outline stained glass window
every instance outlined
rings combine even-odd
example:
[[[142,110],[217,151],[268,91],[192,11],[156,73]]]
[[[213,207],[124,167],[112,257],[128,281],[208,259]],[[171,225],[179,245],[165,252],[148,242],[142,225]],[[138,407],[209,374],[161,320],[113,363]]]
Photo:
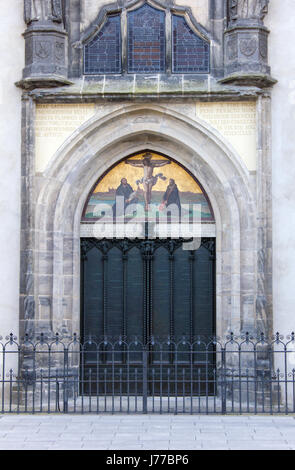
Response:
[[[189,26],[184,18],[176,15],[172,15],[172,35],[173,65],[172,70],[176,73],[209,73],[209,44],[195,33]]]
[[[146,3],[142,6],[127,13],[127,32],[126,49],[122,55],[127,57],[126,64],[122,64],[121,14],[117,13],[108,15],[105,23],[96,35],[84,46],[84,74],[111,74],[124,72],[140,74],[166,73],[166,67],[171,64],[172,73],[189,73],[194,74],[209,73],[210,61],[210,44],[194,31],[183,16],[172,14],[172,58],[170,55],[168,65],[166,61],[166,31],[168,27],[166,20],[166,13]]]
[[[85,46],[85,74],[96,74],[121,73],[121,20],[120,15],[108,16],[106,23],[96,36]]]
[[[128,13],[128,72],[133,73],[157,73],[165,71],[165,12],[156,9],[146,4],[140,8],[132,12]]]

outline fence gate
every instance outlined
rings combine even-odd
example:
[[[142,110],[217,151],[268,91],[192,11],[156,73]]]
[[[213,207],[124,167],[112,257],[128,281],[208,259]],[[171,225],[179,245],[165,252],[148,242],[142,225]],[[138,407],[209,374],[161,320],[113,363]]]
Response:
[[[206,341],[214,335],[214,317],[215,239],[203,239],[199,250],[186,250],[183,239],[159,239],[149,240],[129,239],[101,240],[85,238],[81,240],[81,268],[82,336],[85,345],[81,367],[81,385],[83,394],[118,396],[142,395],[144,401],[147,396],[160,397],[198,395],[214,393],[214,386],[210,387],[210,381],[192,380],[202,373],[208,377],[213,374],[214,364],[213,346],[202,353],[200,346],[194,350],[189,346],[197,336],[206,337]]]

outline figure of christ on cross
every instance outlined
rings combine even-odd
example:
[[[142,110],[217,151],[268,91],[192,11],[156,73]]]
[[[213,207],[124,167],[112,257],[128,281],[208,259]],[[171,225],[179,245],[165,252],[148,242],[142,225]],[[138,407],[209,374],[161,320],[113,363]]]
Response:
[[[159,177],[160,178],[165,181],[167,178],[161,173],[156,174],[158,175],[153,175],[154,168],[161,167],[171,163],[169,160],[152,160],[152,153],[147,153],[143,155],[142,160],[126,160],[125,163],[135,167],[143,168],[144,172],[144,177],[140,180],[136,181],[137,186],[142,183],[144,191],[145,209],[147,212],[149,209],[149,205],[151,201],[152,190],[153,186],[157,183]]]

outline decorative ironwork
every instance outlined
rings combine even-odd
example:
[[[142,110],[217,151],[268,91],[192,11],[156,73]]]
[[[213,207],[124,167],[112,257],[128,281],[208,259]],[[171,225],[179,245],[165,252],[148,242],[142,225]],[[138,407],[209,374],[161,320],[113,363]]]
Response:
[[[162,247],[166,249],[169,253],[171,255],[185,243],[189,243],[193,240],[192,238],[188,239],[184,238],[173,239],[167,238],[163,239],[159,238],[151,239],[140,238],[128,239],[111,239],[81,238],[81,253],[82,257],[87,257],[87,253],[94,247],[101,251],[105,256],[109,250],[115,247],[117,248],[125,254],[133,248],[136,247],[140,248],[143,255],[147,258],[152,255],[157,248]],[[200,247],[204,247],[209,251],[212,256],[215,252],[215,241],[211,238],[203,237],[200,243]]]
[[[58,334],[49,338],[42,334],[32,342],[27,335],[20,343],[12,333],[4,340],[0,337],[0,362],[1,366],[0,385],[0,413],[101,413],[105,412],[120,413],[167,413],[212,414],[251,413],[284,414],[295,413],[295,333],[284,339],[279,333],[268,340],[263,333],[257,337],[248,333],[238,337],[232,333],[226,338],[208,337],[180,338],[177,342],[169,337],[165,339],[150,338],[148,345],[135,338],[110,338],[106,336],[95,341],[90,338],[82,344],[76,334],[72,337],[63,338]]]

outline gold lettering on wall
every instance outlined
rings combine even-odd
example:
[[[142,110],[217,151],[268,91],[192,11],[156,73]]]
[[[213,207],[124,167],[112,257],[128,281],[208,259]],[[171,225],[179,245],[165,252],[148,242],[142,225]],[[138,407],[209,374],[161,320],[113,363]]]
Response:
[[[61,145],[65,142],[68,137],[95,114],[95,104],[38,104],[36,108],[35,134],[36,146],[36,172],[43,172],[52,157]]]
[[[251,100],[246,102],[224,102],[202,103],[197,103],[196,115],[208,123],[217,130],[227,139],[243,160],[249,171],[256,171],[256,103]]]

